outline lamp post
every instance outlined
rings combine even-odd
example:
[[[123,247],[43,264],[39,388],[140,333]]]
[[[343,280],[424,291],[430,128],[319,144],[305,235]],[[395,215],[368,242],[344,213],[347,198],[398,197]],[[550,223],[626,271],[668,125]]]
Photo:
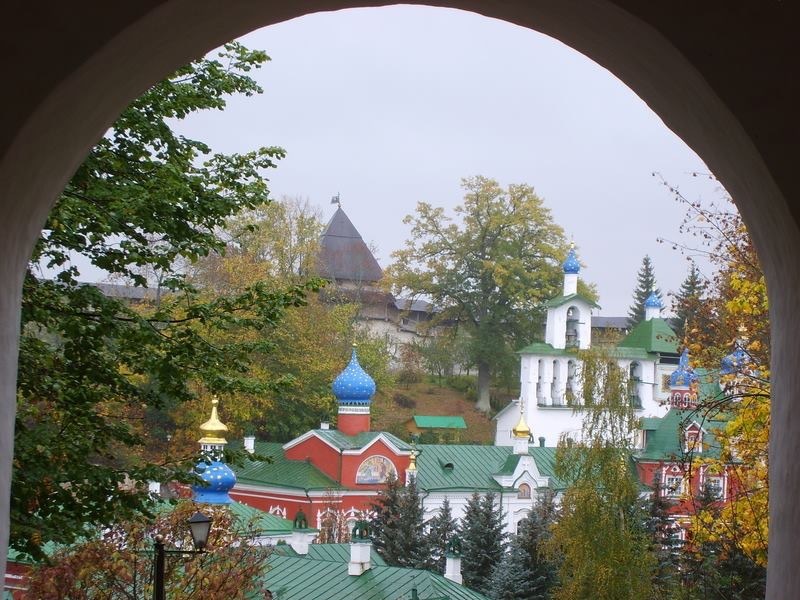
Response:
[[[154,541],[155,562],[154,569],[154,587],[153,600],[166,600],[165,591],[165,554],[180,554],[182,555],[203,553],[207,542],[212,520],[207,516],[197,511],[188,521],[189,526],[195,550],[166,550],[163,536],[159,535],[155,536]]]

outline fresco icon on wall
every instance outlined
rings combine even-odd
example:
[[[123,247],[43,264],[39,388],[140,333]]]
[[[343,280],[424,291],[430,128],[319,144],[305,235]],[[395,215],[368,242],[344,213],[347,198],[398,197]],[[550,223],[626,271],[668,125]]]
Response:
[[[371,456],[363,461],[359,467],[356,476],[356,484],[379,484],[387,482],[390,474],[397,478],[396,470],[392,462],[388,459],[382,456]]]

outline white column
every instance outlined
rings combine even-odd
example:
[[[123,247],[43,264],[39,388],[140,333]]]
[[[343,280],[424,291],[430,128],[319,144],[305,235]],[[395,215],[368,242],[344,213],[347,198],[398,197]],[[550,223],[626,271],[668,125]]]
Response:
[[[553,375],[552,368],[552,359],[548,358],[544,358],[542,364],[540,386],[542,404],[547,405],[552,405],[551,387]]]

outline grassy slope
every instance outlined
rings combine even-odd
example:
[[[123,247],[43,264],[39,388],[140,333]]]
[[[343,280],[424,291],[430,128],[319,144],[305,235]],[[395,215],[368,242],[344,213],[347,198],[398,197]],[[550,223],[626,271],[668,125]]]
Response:
[[[466,399],[463,394],[447,387],[441,387],[431,383],[419,383],[387,389],[374,398],[372,404],[372,430],[388,431],[408,440],[405,424],[413,415],[461,415],[467,424],[467,429],[460,432],[462,443],[491,444],[494,438],[494,421],[474,408],[474,402]],[[394,401],[395,394],[401,394],[415,401],[417,406],[413,408],[403,408]]]

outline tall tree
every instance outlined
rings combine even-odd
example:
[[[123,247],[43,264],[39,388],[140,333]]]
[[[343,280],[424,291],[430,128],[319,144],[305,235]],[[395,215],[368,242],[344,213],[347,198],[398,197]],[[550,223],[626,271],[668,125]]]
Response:
[[[429,557],[428,568],[439,573],[443,573],[446,566],[446,553],[449,541],[457,533],[458,527],[456,520],[453,518],[449,500],[445,498],[439,510],[438,514],[429,520],[426,525],[428,530],[427,537],[427,546],[429,550]]]
[[[642,261],[642,264],[637,275],[637,283],[633,293],[633,302],[629,309],[629,326],[632,327],[644,320],[645,312],[644,304],[648,297],[654,292],[660,300],[663,300],[661,290],[657,287],[654,269],[649,255],[645,255]]]
[[[503,513],[495,495],[491,492],[481,496],[476,492],[469,499],[461,522],[459,534],[462,542],[462,572],[464,585],[485,595],[490,591],[492,574],[502,559],[506,548],[506,536],[503,530]]]
[[[677,335],[678,339],[683,340],[687,333],[708,327],[708,324],[701,321],[704,314],[702,305],[707,286],[707,282],[702,276],[695,262],[691,261],[689,272],[682,283],[679,291],[675,294],[674,299],[675,324],[673,328]]]
[[[695,539],[739,560],[738,586],[749,589],[763,589],[763,570],[767,565],[769,516],[769,441],[771,414],[769,304],[764,274],[751,239],[741,218],[728,197],[715,202],[690,202],[676,189],[664,183],[677,201],[687,207],[687,214],[681,232],[701,241],[699,248],[691,248],[705,253],[716,270],[697,316],[705,326],[693,328],[687,340],[696,364],[717,371],[723,366],[722,384],[725,392],[719,397],[706,402],[700,409],[713,414],[722,412],[727,417],[727,426],[714,434],[720,445],[720,461],[710,467],[727,471],[732,482],[726,504],[721,507],[699,507],[697,518],[692,522],[692,534]],[[741,579],[746,575],[753,577],[748,582]]]
[[[627,395],[626,376],[614,361],[596,351],[583,353],[582,384],[584,398],[594,398],[583,409],[584,416],[581,440],[576,443],[560,442],[556,460],[556,475],[568,485],[561,504],[561,514],[547,543],[550,553],[563,557],[559,573],[559,585],[554,594],[555,600],[577,600],[587,598],[602,600],[645,600],[653,597],[651,578],[653,559],[639,500],[639,485],[631,460],[631,441],[637,418]]]
[[[427,539],[425,535],[422,503],[414,480],[405,485],[395,478],[391,476],[384,490],[379,497],[377,503],[373,505],[372,534],[373,545],[382,558],[391,566],[415,568],[425,568],[428,558]]]
[[[387,272],[395,290],[429,298],[442,310],[438,319],[456,322],[471,334],[470,352],[478,369],[478,408],[486,413],[489,409],[491,374],[538,331],[543,313],[542,302],[559,294],[562,274],[558,266],[568,252],[563,230],[553,222],[549,210],[528,184],[511,184],[504,190],[495,180],[477,176],[461,181],[465,194],[463,204],[455,208],[456,218],[448,217],[442,209],[423,202],[417,205],[416,214],[407,216],[404,222],[413,226],[411,236],[404,249],[393,253],[394,261]]]
[[[552,496],[548,496],[535,506],[528,517],[520,521],[517,533],[512,538],[508,552],[493,573],[489,597],[493,600],[548,600],[556,583],[558,566],[556,559],[547,556],[542,547],[550,535],[550,529],[555,519],[555,508]]]
[[[192,281],[199,285],[221,291],[236,292],[259,281],[273,281],[283,285],[305,281],[315,271],[314,264],[319,252],[319,240],[323,227],[320,210],[311,205],[307,199],[285,196],[266,205],[239,212],[227,219],[219,235],[225,242],[224,251],[211,253],[190,267]]]
[[[681,584],[682,568],[682,556],[683,544],[675,535],[677,526],[669,513],[669,504],[666,499],[658,473],[653,485],[653,492],[647,503],[647,514],[645,524],[645,528],[650,538],[651,550],[655,561],[652,579],[654,592],[658,597],[669,598],[675,594]]]
[[[265,54],[231,42],[213,58],[200,59],[148,90],[127,108],[78,169],[52,210],[32,257],[23,292],[11,516],[11,546],[38,556],[43,541],[71,542],[97,525],[127,518],[147,508],[149,501],[143,481],[187,477],[185,465],[156,463],[143,458],[144,450],[157,442],[144,422],[148,410],[192,399],[198,392],[269,391],[275,383],[254,379],[249,368],[252,357],[273,347],[267,334],[274,330],[285,308],[304,303],[304,286],[296,285],[283,292],[260,282],[227,297],[209,297],[192,286],[178,266],[225,247],[217,232],[236,211],[255,208],[269,201],[267,182],[262,173],[284,154],[279,148],[263,148],[244,154],[211,154],[207,144],[174,133],[169,123],[203,109],[223,109],[230,94],[252,95],[262,90],[247,73],[268,59]],[[168,293],[158,304],[136,308],[79,282],[80,271],[71,261],[73,255],[141,287],[148,282],[142,266],[157,270]],[[208,335],[234,331],[257,330],[266,335],[231,337],[212,344]],[[35,276],[42,266],[55,273],[50,280]]]
[[[192,502],[182,502],[154,520],[119,521],[104,531],[103,535],[61,550],[32,570],[27,597],[43,600],[85,600],[103,598],[118,600],[132,600],[153,597],[153,536],[163,535],[167,548],[193,548],[187,521],[198,508]],[[165,592],[170,599],[179,600],[218,598],[245,600],[260,590],[259,578],[268,566],[270,548],[252,543],[259,534],[257,524],[239,520],[224,506],[207,506],[202,510],[213,520],[205,553],[186,556],[179,560],[165,560]]]

